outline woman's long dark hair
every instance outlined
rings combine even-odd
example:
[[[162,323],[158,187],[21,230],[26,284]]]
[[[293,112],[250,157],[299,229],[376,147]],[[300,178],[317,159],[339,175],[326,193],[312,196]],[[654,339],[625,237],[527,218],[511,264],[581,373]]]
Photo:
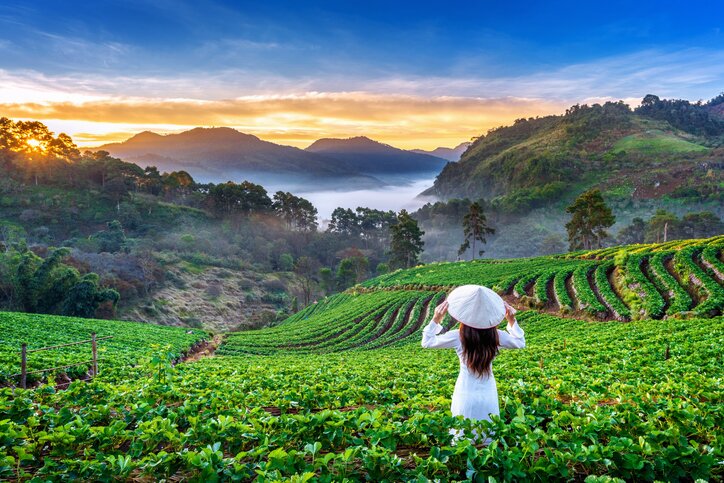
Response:
[[[493,327],[488,329],[480,329],[471,327],[464,324],[460,324],[460,330],[463,353],[468,369],[479,377],[491,375],[492,360],[498,355],[499,341],[497,327]]]

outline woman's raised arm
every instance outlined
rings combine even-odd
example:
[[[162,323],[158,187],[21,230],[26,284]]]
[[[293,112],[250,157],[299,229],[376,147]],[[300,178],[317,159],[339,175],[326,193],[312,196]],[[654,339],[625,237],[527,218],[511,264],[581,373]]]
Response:
[[[508,322],[507,328],[507,332],[505,331],[498,330],[499,342],[500,347],[514,349],[520,349],[525,348],[526,344],[523,330],[518,324],[517,320],[515,317],[516,309],[505,302],[506,312],[505,317]]]
[[[456,331],[450,331],[440,335],[436,335],[444,328],[440,324],[448,308],[448,304],[446,300],[435,308],[433,317],[429,324],[422,330],[422,341],[421,343],[423,348],[455,348],[460,344],[459,333]]]
[[[422,330],[422,347],[427,349],[436,348],[456,348],[460,343],[459,332],[454,329],[443,334],[436,335],[444,328],[433,320]]]

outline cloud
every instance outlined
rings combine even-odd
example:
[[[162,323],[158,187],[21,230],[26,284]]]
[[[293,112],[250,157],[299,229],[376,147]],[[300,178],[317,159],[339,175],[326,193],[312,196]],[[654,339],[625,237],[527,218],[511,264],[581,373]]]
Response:
[[[493,99],[450,97],[425,98],[416,96],[385,95],[356,92],[328,93],[312,93],[296,95],[274,96],[254,96],[218,101],[128,99],[116,99],[76,103],[68,102],[5,104],[0,107],[10,117],[97,123],[117,123],[126,125],[231,126],[266,139],[303,145],[324,136],[343,137],[365,135],[398,145],[430,147],[430,139],[447,144],[458,142],[479,134],[485,130],[524,115],[534,116],[560,111],[564,106],[543,101],[511,98]],[[94,135],[86,129],[83,135],[84,142],[90,142]],[[111,139],[102,132],[97,141]]]
[[[347,77],[341,74],[288,78],[261,72],[233,70],[173,77],[68,75],[50,76],[32,71],[12,72],[0,70],[0,110],[5,116],[45,120],[78,136],[79,141],[88,144],[117,140],[146,128],[164,132],[181,130],[191,126],[231,126],[269,140],[302,146],[320,137],[344,137],[364,135],[402,147],[434,148],[439,145],[451,146],[485,132],[489,128],[512,122],[516,118],[559,113],[574,103],[623,99],[633,104],[649,92],[665,97],[708,98],[719,93],[724,77],[724,52],[696,49],[668,52],[650,50],[518,76],[500,77],[466,77],[381,75],[366,77]],[[259,45],[260,49],[275,47]]]

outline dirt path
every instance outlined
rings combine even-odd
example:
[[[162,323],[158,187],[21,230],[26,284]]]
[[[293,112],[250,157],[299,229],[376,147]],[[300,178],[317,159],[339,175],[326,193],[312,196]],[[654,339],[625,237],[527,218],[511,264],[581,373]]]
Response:
[[[545,305],[547,309],[548,308],[557,312],[560,308],[557,297],[556,298],[554,287],[554,281],[555,277],[551,277],[548,281],[546,287],[547,301]]]
[[[213,357],[217,348],[219,347],[223,339],[223,334],[217,334],[210,340],[205,341],[194,349],[182,359],[182,362],[194,362],[206,357]]]

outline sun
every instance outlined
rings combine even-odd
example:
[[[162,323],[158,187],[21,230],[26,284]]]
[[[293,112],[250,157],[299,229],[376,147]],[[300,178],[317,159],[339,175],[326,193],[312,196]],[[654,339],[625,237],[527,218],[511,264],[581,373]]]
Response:
[[[30,139],[26,141],[26,144],[30,147],[34,149],[40,149],[42,142],[36,139]]]

